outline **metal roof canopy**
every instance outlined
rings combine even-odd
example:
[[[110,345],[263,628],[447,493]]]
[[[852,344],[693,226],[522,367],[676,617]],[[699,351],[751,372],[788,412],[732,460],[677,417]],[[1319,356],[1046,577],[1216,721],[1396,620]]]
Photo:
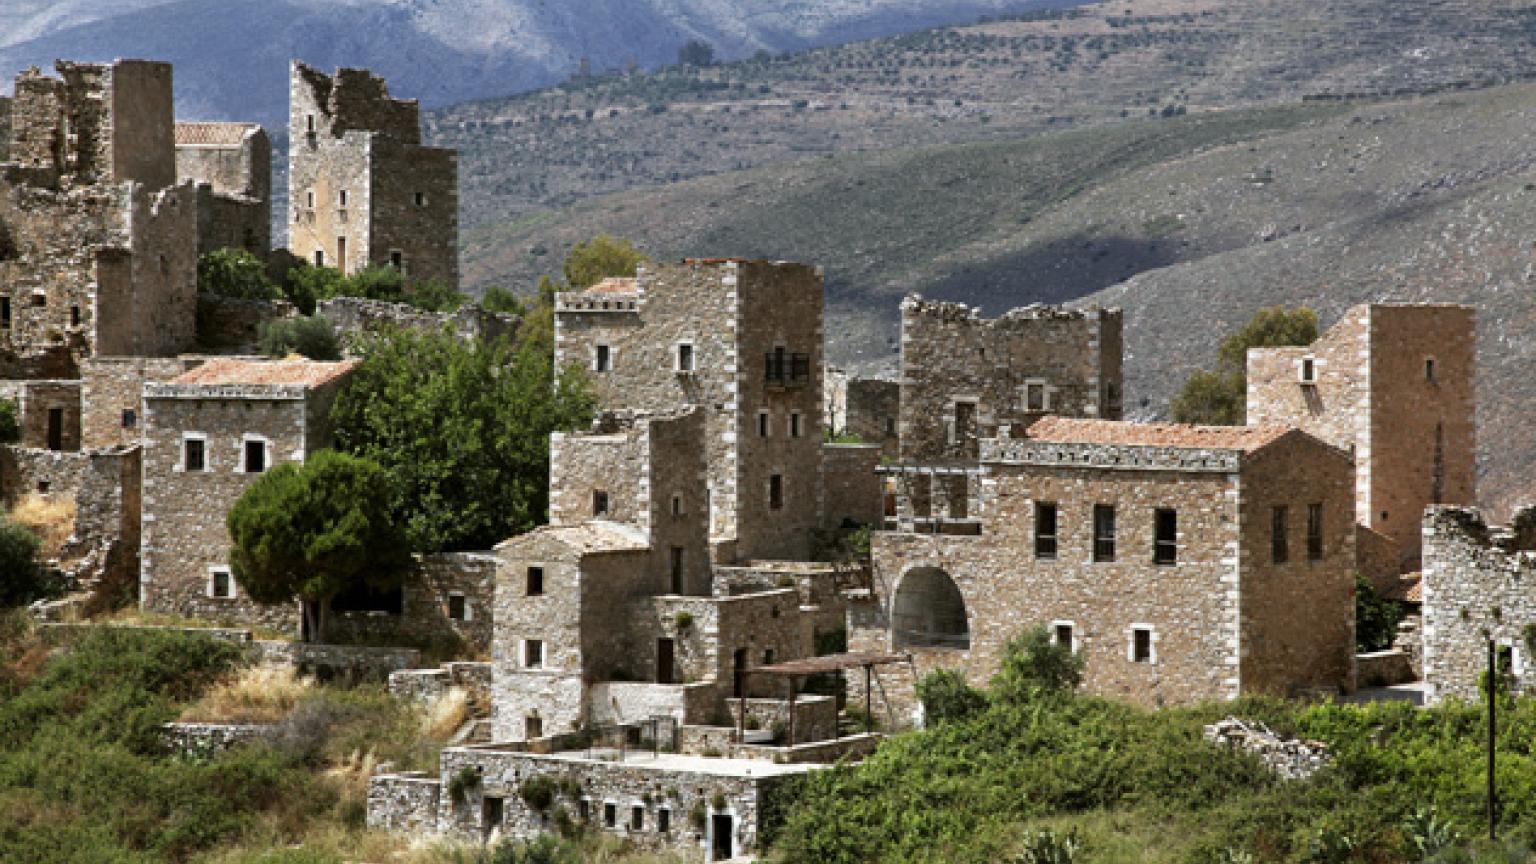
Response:
[[[745,670],[748,674],[764,674],[782,677],[801,677],[844,670],[910,662],[911,657],[907,654],[841,653],[800,659],[769,665],[756,667]]]

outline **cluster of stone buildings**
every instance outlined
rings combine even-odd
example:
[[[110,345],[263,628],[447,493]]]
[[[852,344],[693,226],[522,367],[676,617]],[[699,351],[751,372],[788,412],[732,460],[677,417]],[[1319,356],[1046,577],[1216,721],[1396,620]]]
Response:
[[[1356,689],[1355,573],[1367,574],[1383,593],[1419,591],[1423,605],[1422,669],[1433,697],[1474,693],[1481,638],[1497,639],[1518,686],[1536,642],[1536,612],[1523,586],[1536,558],[1527,512],[1506,532],[1487,528],[1473,505],[1475,321],[1466,306],[1374,304],[1353,308],[1314,345],[1249,352],[1246,427],[1222,428],[1126,423],[1120,310],[1030,306],[990,320],[960,303],[903,302],[899,380],[856,380],[827,367],[822,272],[800,263],[690,258],[556,297],[555,361],[584,369],[600,408],[592,429],[551,440],[549,524],[478,553],[429,557],[399,593],[340,598],[337,628],[358,642],[454,640],[473,662],[397,675],[402,692],[467,681],[485,692],[487,735],[444,752],[438,776],[383,773],[372,779],[368,820],[382,827],[480,837],[550,831],[575,818],[654,848],[701,849],[710,862],[748,856],[785,777],[874,748],[877,736],[845,728],[849,704],[894,728],[922,722],[912,689],[918,676],[945,667],[985,685],[1013,636],[1038,625],[1085,658],[1084,690],[1152,707],[1255,694],[1332,696]],[[224,514],[257,475],[330,445],[329,411],[355,364],[194,353],[234,315],[196,292],[197,254],[229,246],[269,255],[269,143],[258,126],[174,122],[168,65],[124,60],[110,65],[59,64],[57,78],[31,70],[18,78],[8,159],[0,171],[0,392],[19,406],[23,441],[0,451],[0,490],[8,504],[27,494],[69,498],[77,507],[69,555],[82,581],[130,578],[147,610],[298,632],[299,609],[251,603],[230,575]],[[292,70],[289,252],[303,261],[353,271],[374,263],[457,284],[455,155],[422,146],[415,103],[391,99],[380,79],[355,69],[328,76],[297,63]],[[337,319],[435,326],[409,312],[353,300],[332,308]],[[468,313],[451,324],[465,338],[490,338],[508,324]],[[869,560],[845,560],[832,541],[871,528]]]

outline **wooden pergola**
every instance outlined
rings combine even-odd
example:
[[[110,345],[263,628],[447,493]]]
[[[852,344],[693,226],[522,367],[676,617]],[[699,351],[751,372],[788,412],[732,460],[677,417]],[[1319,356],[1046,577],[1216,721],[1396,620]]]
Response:
[[[877,666],[912,662],[911,654],[893,654],[850,652],[804,658],[747,669],[744,674],[757,674],[789,679],[790,691],[788,702],[788,744],[793,747],[795,740],[795,704],[799,682],[806,677],[861,668],[864,670],[865,706],[873,717],[872,694],[872,669]],[[743,740],[745,732],[745,696],[738,698],[738,716],[737,741]],[[834,738],[840,737],[840,731],[834,727]]]

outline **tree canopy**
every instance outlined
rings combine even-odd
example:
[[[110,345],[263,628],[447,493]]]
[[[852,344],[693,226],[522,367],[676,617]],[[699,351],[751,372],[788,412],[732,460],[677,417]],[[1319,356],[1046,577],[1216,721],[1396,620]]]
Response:
[[[266,265],[255,256],[244,250],[226,248],[209,252],[199,257],[197,271],[199,291],[232,298],[264,300],[277,299],[284,295],[268,278]]]
[[[283,357],[296,353],[316,361],[335,361],[341,359],[341,348],[339,339],[331,322],[323,316],[276,319],[263,322],[259,329],[259,347],[261,352],[271,357]]]
[[[41,545],[38,537],[26,528],[8,519],[0,519],[0,609],[25,605],[52,593],[38,561],[38,553]]]
[[[285,294],[306,314],[312,313],[316,302],[341,297],[353,297],[390,302],[404,303],[431,312],[451,312],[461,307],[468,298],[453,288],[432,280],[412,281],[395,266],[374,264],[348,276],[333,268],[301,264],[288,271],[285,284]]]
[[[1246,354],[1251,347],[1307,346],[1318,339],[1318,318],[1314,311],[1306,307],[1287,308],[1276,306],[1259,310],[1244,326],[1224,340],[1219,348],[1217,368],[1213,370],[1196,370],[1171,402],[1170,413],[1175,422],[1213,425],[1243,425],[1246,413]]]
[[[450,333],[387,329],[368,334],[357,347],[363,359],[332,411],[339,449],[380,463],[393,479],[388,505],[414,549],[424,552],[484,548],[535,526],[546,519],[550,433],[583,426],[590,421],[592,401],[580,371],[569,370],[556,381],[550,356],[541,346],[527,342],[516,348],[504,341],[466,343]]]
[[[324,642],[331,603],[338,594],[351,590],[389,591],[400,585],[412,565],[410,550],[389,506],[392,486],[388,473],[374,462],[334,451],[319,451],[303,464],[287,463],[271,469],[249,486],[231,509],[226,521],[233,542],[230,563],[234,578],[246,594],[259,603],[304,602],[308,637]]]
[[[715,49],[707,42],[694,38],[678,49],[677,55],[678,65],[704,67],[713,65],[715,61]]]

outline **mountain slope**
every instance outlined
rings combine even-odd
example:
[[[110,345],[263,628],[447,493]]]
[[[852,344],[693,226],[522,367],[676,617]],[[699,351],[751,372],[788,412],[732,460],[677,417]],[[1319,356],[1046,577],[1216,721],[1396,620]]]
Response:
[[[1347,306],[1375,299],[1456,301],[1478,305],[1481,344],[1479,465],[1484,502],[1501,509],[1533,490],[1523,478],[1536,466],[1536,429],[1523,419],[1536,408],[1536,343],[1520,337],[1536,322],[1536,254],[1536,84],[1396,101],[1317,104],[1221,112],[1073,130],[1014,141],[810,160],[619,194],[473,235],[465,256],[485,273],[497,272],[490,250],[519,250],[505,262],[517,279],[553,266],[563,245],[602,229],[633,236],[657,256],[745,254],[813,261],[825,267],[829,286],[829,342],[834,361],[867,368],[892,361],[898,300],[906,290],[983,305],[988,315],[1030,302],[1072,300],[1110,303],[1127,309],[1127,405],[1139,416],[1158,415],[1189,370],[1212,361],[1217,341],[1263,305],[1307,302],[1330,324]]]
[[[179,113],[211,119],[251,119],[276,127],[287,114],[286,66],[294,56],[320,66],[359,65],[387,75],[394,92],[436,105],[547,86],[577,73],[583,56],[598,70],[634,63],[647,67],[675,61],[677,48],[693,38],[708,41],[726,58],[746,56],[758,50],[785,51],[975,19],[981,14],[1014,11],[1067,0],[769,0],[281,0],[131,0],[115,8],[73,0],[57,4],[20,0],[1,11],[0,68],[8,72],[62,58],[101,60],[128,56],[170,60],[177,65]]]

